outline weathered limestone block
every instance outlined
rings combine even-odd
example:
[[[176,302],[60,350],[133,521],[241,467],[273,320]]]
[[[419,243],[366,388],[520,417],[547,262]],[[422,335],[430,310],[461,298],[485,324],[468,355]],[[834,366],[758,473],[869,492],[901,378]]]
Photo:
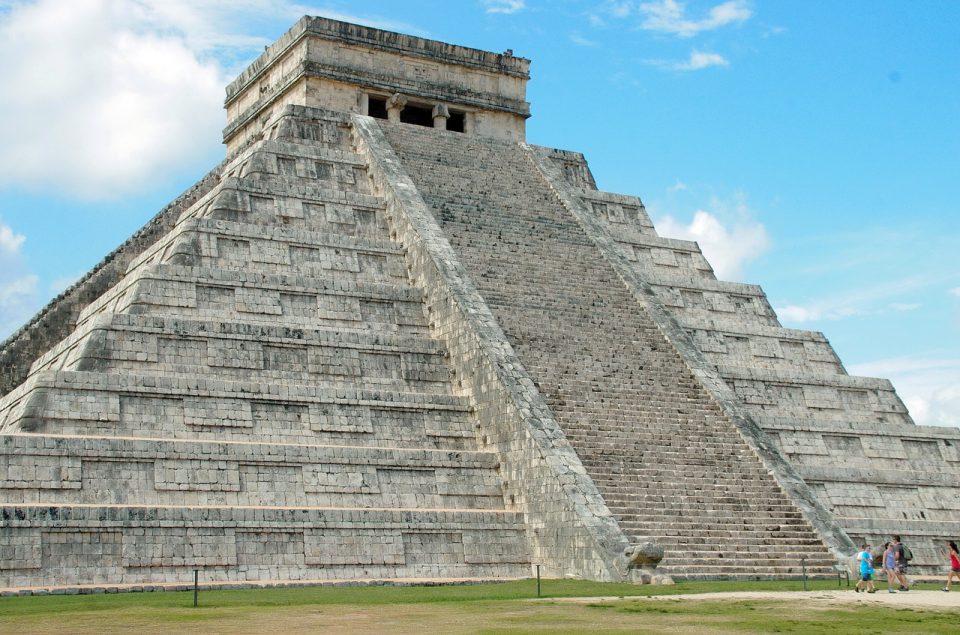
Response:
[[[322,404],[324,405],[311,406],[309,410],[309,428],[314,431],[323,432],[350,432],[373,433],[370,409],[363,407],[350,407],[338,404]]]
[[[187,460],[181,459],[157,461],[154,465],[154,482],[157,490],[202,491],[240,491],[239,467],[237,463],[222,461],[206,461],[197,459]]]
[[[806,432],[784,432],[779,432],[779,444],[781,451],[789,455],[803,454],[824,455],[829,455],[830,453],[823,441],[822,435],[816,433]]]
[[[43,565],[43,550],[40,530],[33,528],[24,529],[7,527],[1,527],[0,532],[0,570],[14,571],[28,569],[40,569]]]
[[[304,471],[304,486],[306,492],[319,493],[346,493],[367,494],[380,492],[377,469],[366,467],[350,469],[337,465],[314,465]]]
[[[0,456],[0,489],[80,489],[82,481],[81,462],[78,457],[22,454],[17,455],[4,454]]]
[[[188,397],[183,400],[184,423],[189,426],[242,427],[252,427],[253,423],[250,401],[235,399],[209,399]]]
[[[326,567],[364,565],[379,565],[394,566],[407,564],[404,549],[404,543],[400,531],[386,532],[371,530],[336,529],[331,531],[305,533],[305,559],[308,564]]]

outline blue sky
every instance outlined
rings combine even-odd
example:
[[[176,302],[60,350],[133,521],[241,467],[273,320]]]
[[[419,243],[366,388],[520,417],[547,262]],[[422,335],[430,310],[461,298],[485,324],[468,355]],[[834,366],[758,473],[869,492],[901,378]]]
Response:
[[[640,195],[662,234],[697,240],[723,278],[762,284],[785,326],[825,331],[851,373],[891,377],[918,423],[960,426],[960,2],[715,0],[709,1],[499,0],[450,2],[334,2],[138,0],[66,0],[26,2],[0,0],[0,267],[0,337],[5,337],[222,159],[223,86],[303,14],[324,15],[493,51],[509,49],[531,60],[529,142],[585,152],[601,190]]]

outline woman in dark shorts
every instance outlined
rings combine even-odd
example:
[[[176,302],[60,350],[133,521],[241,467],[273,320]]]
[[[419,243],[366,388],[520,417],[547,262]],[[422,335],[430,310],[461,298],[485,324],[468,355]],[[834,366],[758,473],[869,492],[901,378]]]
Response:
[[[955,542],[950,540],[948,544],[950,551],[951,569],[946,582],[946,587],[942,590],[948,593],[951,589],[952,578],[955,577],[960,581],[960,553]]]

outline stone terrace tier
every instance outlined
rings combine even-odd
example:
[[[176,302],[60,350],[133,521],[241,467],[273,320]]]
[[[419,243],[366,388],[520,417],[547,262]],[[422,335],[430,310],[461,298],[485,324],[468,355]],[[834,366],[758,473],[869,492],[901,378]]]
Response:
[[[799,574],[801,556],[812,573],[826,574],[835,559],[660,331],[557,198],[520,144],[455,136],[448,133],[382,123],[389,140],[507,335],[623,529],[634,538],[652,537],[666,548],[662,569],[680,577],[782,576]]]

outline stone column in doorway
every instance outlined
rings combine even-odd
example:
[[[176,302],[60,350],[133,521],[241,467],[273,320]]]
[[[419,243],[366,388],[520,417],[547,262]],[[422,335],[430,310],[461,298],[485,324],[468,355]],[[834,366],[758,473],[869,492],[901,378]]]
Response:
[[[433,108],[432,115],[434,128],[447,130],[447,122],[450,116],[450,112],[446,104],[438,104]]]
[[[386,105],[388,120],[394,123],[400,123],[400,114],[408,102],[408,98],[400,93],[396,93],[387,100]]]

